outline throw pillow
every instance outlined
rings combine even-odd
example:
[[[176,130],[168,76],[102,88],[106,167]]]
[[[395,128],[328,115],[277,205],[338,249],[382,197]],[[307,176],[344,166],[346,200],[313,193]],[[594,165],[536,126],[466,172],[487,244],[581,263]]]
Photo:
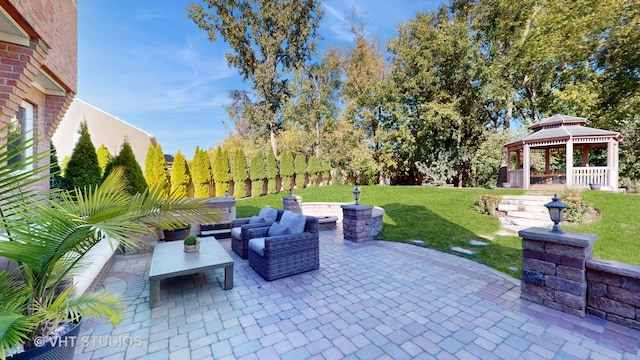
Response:
[[[252,216],[249,220],[249,224],[254,224],[261,223],[265,222],[265,219],[257,216]]]
[[[277,215],[277,209],[273,208],[269,206],[264,206],[260,211],[258,215],[258,217],[264,219],[265,224],[266,223],[272,223],[276,221]]]
[[[288,228],[290,234],[299,234],[305,231],[304,230],[306,220],[306,216],[302,214],[297,214],[287,210],[283,214],[280,221],[280,224]]]
[[[274,222],[270,227],[268,232],[268,236],[273,236],[284,235],[289,234],[289,228],[286,227],[276,222]]]

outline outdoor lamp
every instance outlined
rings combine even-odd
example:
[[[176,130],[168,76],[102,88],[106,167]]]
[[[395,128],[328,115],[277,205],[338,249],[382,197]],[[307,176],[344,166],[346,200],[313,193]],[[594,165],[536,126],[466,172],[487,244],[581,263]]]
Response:
[[[359,203],[360,193],[360,189],[359,191],[358,186],[356,186],[353,192],[354,199],[355,201],[355,205],[358,205]]]
[[[229,196],[229,192],[227,191],[226,190],[224,194],[226,198],[227,197]]]
[[[553,199],[552,197],[552,202],[545,204],[549,211],[551,220],[555,223],[554,224],[551,232],[558,233],[562,233],[562,231],[559,224],[562,223],[564,210],[569,206],[561,201],[560,200],[555,193]]]
[[[292,197],[293,196],[293,192],[291,188],[289,191],[289,196]]]

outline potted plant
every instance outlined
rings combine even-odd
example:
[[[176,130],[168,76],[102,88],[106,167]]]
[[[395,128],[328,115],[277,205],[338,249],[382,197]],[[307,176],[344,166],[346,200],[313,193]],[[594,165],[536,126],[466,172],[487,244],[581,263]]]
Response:
[[[199,251],[200,245],[200,239],[199,239],[194,235],[188,235],[184,240],[184,252],[195,252]]]
[[[56,338],[51,336],[51,330],[65,325],[78,331],[81,318],[104,317],[116,324],[123,319],[126,306],[121,297],[106,290],[89,292],[73,297],[72,271],[81,266],[86,255],[96,244],[106,238],[114,246],[137,247],[141,233],[151,232],[152,227],[170,227],[176,214],[191,222],[213,222],[217,216],[215,209],[208,208],[205,200],[162,197],[162,189],[158,188],[132,195],[125,191],[126,180],[121,169],[114,169],[101,185],[67,192],[60,190],[37,191],[35,185],[49,180],[49,167],[34,166],[48,160],[50,153],[37,153],[31,156],[21,157],[34,143],[33,139],[21,141],[7,135],[7,128],[0,128],[0,256],[13,265],[0,270],[0,358],[21,356],[31,359],[35,357],[34,352],[46,350],[41,346],[55,344]],[[75,349],[64,346],[54,346],[50,349],[67,353],[53,355],[57,358],[71,359]]]
[[[164,228],[162,229],[164,240],[167,241],[184,240],[190,233],[191,225],[187,223],[179,221],[172,225],[168,228]]]

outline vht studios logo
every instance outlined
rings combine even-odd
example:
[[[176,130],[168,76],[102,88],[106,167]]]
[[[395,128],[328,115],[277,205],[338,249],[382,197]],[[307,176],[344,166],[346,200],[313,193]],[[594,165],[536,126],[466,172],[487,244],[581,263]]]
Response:
[[[64,337],[36,337],[34,343],[36,347],[43,347],[49,345],[52,347],[76,347],[74,346],[86,347],[90,346],[95,347],[139,347],[143,345],[143,341],[141,337],[119,336],[106,336],[102,337],[84,336],[68,336]]]

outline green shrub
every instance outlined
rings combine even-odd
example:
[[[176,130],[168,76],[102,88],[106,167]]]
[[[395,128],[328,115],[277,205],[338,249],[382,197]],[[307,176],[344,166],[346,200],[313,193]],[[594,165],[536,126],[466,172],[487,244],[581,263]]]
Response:
[[[561,201],[567,204],[568,206],[565,210],[564,216],[564,220],[569,222],[578,223],[583,223],[587,221],[587,215],[589,211],[589,205],[585,202],[583,200],[577,190],[565,190],[561,196]]]
[[[477,204],[477,208],[480,213],[488,215],[494,216],[496,211],[499,204],[503,197],[499,195],[491,195],[485,194],[479,196]]]
[[[194,235],[188,235],[184,240],[184,245],[191,246],[195,245],[197,241],[197,237]]]

